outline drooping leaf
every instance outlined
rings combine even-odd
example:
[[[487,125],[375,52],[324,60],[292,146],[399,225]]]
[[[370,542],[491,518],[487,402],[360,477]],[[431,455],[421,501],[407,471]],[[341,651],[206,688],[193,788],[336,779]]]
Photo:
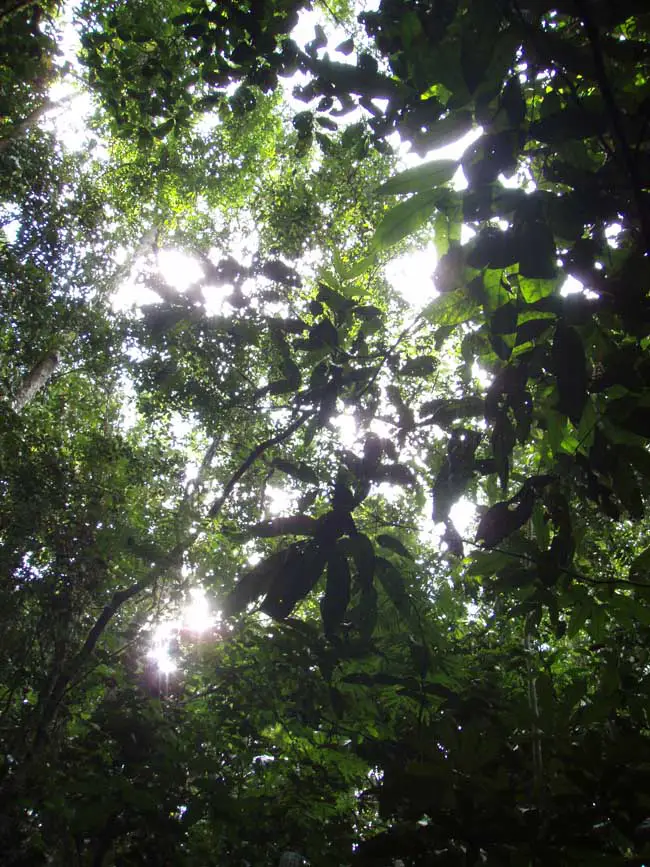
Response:
[[[362,638],[366,640],[370,639],[374,631],[377,621],[378,614],[377,599],[377,592],[374,586],[368,586],[363,588],[359,601],[355,608],[349,612],[349,618],[353,625],[359,632]]]
[[[357,533],[348,538],[341,540],[338,545],[339,552],[352,557],[356,567],[359,584],[363,588],[368,588],[372,586],[375,568],[375,554],[373,544],[365,534]]]
[[[244,611],[247,606],[266,593],[274,580],[298,555],[295,546],[291,546],[271,555],[243,575],[228,596],[223,604],[222,609],[225,616],[235,615]]]
[[[393,551],[401,556],[409,559],[413,559],[413,555],[408,550],[404,544],[397,538],[388,534],[380,534],[377,538],[377,543],[381,546]]]
[[[440,160],[422,164],[404,171],[385,182],[378,190],[378,194],[384,196],[396,194],[417,193],[429,191],[449,181],[457,169],[458,163],[452,160]]]
[[[294,462],[278,458],[273,460],[272,465],[274,468],[307,484],[318,484],[318,477],[312,468],[307,464],[303,462]]]
[[[372,246],[379,250],[385,250],[402,240],[422,227],[427,220],[432,216],[443,192],[439,190],[417,193],[405,201],[400,203],[389,210],[377,228],[372,240]]]
[[[558,394],[558,410],[563,414],[569,417],[574,424],[579,424],[587,398],[587,390],[588,378],[587,374],[585,352],[582,340],[576,329],[563,323],[558,323],[552,348],[552,356],[553,370],[556,378]]]
[[[403,575],[391,562],[382,557],[377,557],[376,562],[377,577],[388,597],[399,613],[404,616],[408,615],[410,608],[409,601],[409,597]]]
[[[329,556],[327,564],[327,575],[325,592],[320,601],[320,607],[323,624],[326,635],[331,635],[335,633],[340,625],[350,602],[351,580],[347,558],[336,548]]]
[[[290,614],[298,603],[306,597],[315,585],[323,571],[327,558],[327,553],[316,540],[300,547],[298,543],[292,550],[292,555],[279,569],[274,572],[270,586],[261,607],[262,612],[277,620],[282,620]]]

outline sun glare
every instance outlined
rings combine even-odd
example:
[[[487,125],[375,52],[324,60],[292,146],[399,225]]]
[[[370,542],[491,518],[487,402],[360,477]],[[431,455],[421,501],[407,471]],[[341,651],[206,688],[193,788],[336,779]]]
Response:
[[[178,617],[164,621],[156,625],[153,631],[152,639],[148,657],[154,661],[160,674],[169,675],[178,669],[178,663],[172,655],[174,646],[178,644],[180,639],[195,639],[213,629],[218,620],[218,615],[211,608],[205,592],[202,588],[193,588],[189,593],[189,600],[181,610]]]
[[[432,277],[437,261],[436,251],[434,245],[428,245],[424,250],[414,251],[396,258],[389,262],[385,269],[386,277],[393,288],[411,305],[417,307],[422,306],[437,295]]]
[[[182,622],[184,627],[190,631],[199,634],[207,631],[216,623],[216,616],[211,610],[204,590],[198,588],[190,590],[190,601],[187,606],[183,609],[182,616]]]

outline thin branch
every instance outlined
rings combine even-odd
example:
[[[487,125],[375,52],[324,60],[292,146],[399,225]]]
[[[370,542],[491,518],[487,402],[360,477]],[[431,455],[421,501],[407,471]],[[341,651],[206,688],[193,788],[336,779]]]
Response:
[[[11,143],[26,133],[30,128],[38,123],[43,117],[49,113],[57,110],[66,106],[75,99],[79,98],[82,94],[79,92],[74,92],[63,97],[59,100],[55,102],[48,99],[42,105],[35,109],[26,117],[22,120],[10,126],[3,128],[0,134],[0,153],[7,149]]]
[[[575,0],[575,4],[581,18],[590,43],[594,60],[597,81],[611,120],[613,131],[621,149],[622,161],[629,177],[633,196],[640,222],[641,230],[645,240],[646,248],[650,250],[650,216],[643,197],[643,187],[636,162],[625,132],[621,113],[614,95],[605,65],[599,30],[592,18],[588,6],[587,0]]]
[[[558,571],[577,580],[596,586],[610,586],[633,587],[650,591],[650,583],[638,582],[626,579],[612,579],[600,580],[591,578],[565,567],[557,566]],[[466,539],[461,538],[462,542],[483,551],[500,553],[533,565],[537,565],[537,561],[531,556],[523,553],[515,552],[500,548],[496,546],[491,547]]]
[[[0,7],[0,25],[2,25],[15,14],[21,11],[23,11],[36,4],[39,0],[15,0],[14,4],[6,4],[5,8]]]
[[[279,433],[262,442],[254,448],[231,477],[225,486],[222,494],[212,506],[208,514],[209,519],[215,519],[220,513],[226,501],[239,481],[264,452],[287,439],[304,424],[307,419],[313,416],[313,411],[300,414],[289,426]]]
[[[91,628],[81,648],[59,674],[43,704],[33,743],[33,755],[47,740],[47,729],[56,716],[61,702],[71,681],[77,677],[90,659],[100,638],[110,622],[124,604],[152,585],[173,568],[179,566],[185,548],[184,544],[178,543],[159,565],[153,567],[146,578],[120,591],[116,591]]]

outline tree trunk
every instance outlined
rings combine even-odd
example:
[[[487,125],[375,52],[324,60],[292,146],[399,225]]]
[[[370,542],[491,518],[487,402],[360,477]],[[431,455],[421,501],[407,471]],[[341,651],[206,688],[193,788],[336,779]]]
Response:
[[[13,408],[19,414],[24,408],[42,389],[47,383],[54,373],[60,361],[58,350],[49,353],[39,361],[29,373],[21,385],[13,401]]]
[[[23,135],[43,117],[50,112],[64,107],[81,94],[77,93],[72,93],[63,97],[57,101],[47,100],[23,119],[8,127],[0,136],[0,153],[6,150],[11,143]],[[0,22],[3,20],[0,14]]]

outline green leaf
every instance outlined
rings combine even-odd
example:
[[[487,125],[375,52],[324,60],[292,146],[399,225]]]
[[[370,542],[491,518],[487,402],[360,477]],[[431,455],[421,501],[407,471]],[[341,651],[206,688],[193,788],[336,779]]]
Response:
[[[365,534],[358,533],[342,540],[338,544],[338,549],[343,553],[353,558],[356,567],[359,583],[362,588],[368,588],[372,586],[375,567],[375,552],[371,541]]]
[[[280,620],[286,618],[291,613],[295,606],[309,594],[321,575],[326,562],[326,553],[318,542],[311,542],[306,545],[299,543],[292,547],[292,556],[287,559],[282,568],[274,572],[268,592],[261,607],[262,612],[275,619]]]
[[[296,463],[286,460],[277,458],[273,460],[272,465],[274,468],[307,484],[318,484],[318,477],[312,468],[308,465],[302,462]]]
[[[377,537],[377,543],[381,546],[390,550],[398,554],[403,557],[413,560],[413,556],[402,542],[397,538],[388,534],[382,534]]]
[[[587,399],[587,389],[588,381],[585,352],[582,340],[576,329],[563,323],[558,323],[552,347],[552,365],[556,378],[558,394],[558,410],[563,414],[569,417],[575,425],[579,425],[580,421]]]
[[[320,607],[323,624],[326,635],[332,635],[337,631],[346,612],[350,601],[351,582],[350,571],[347,559],[339,550],[335,549],[328,559],[326,587],[325,592],[320,601]]]
[[[519,290],[524,301],[528,304],[533,304],[555,293],[558,287],[558,283],[557,279],[549,279],[533,278],[521,276],[519,280]]]
[[[438,359],[432,356],[420,356],[415,358],[409,359],[406,362],[398,371],[398,375],[403,376],[428,376],[435,372],[439,363]]]
[[[371,243],[374,248],[380,250],[385,250],[412,234],[423,226],[426,221],[432,216],[441,197],[443,190],[434,190],[417,194],[395,206],[387,212],[377,229]]]
[[[422,312],[423,317],[433,324],[440,326],[454,326],[475,319],[480,312],[480,304],[464,289],[457,290],[443,294],[432,301]]]
[[[379,187],[377,194],[383,196],[398,194],[425,192],[444,184],[450,180],[458,168],[458,162],[454,160],[439,160],[413,167],[404,171],[390,179]]]

